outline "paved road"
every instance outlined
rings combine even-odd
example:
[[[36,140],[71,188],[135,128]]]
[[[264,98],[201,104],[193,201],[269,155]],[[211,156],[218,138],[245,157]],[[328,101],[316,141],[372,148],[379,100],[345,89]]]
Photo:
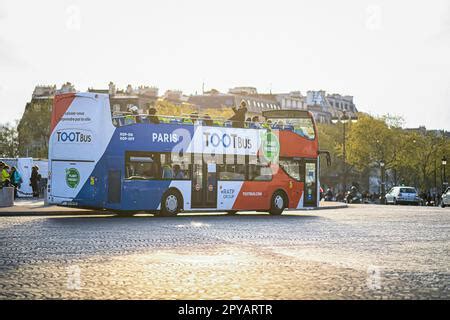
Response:
[[[84,217],[0,217],[0,299],[37,298],[65,298],[200,299],[342,299],[381,298],[398,299],[421,298],[450,299],[450,209],[401,206],[352,205],[347,209],[293,212],[279,217],[250,213],[235,216],[213,215],[186,215],[175,218],[158,218],[147,216],[120,218],[112,216]]]

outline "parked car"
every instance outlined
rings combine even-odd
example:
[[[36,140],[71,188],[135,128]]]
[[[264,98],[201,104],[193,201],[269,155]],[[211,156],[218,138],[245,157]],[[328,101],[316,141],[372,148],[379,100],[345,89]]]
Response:
[[[387,193],[385,197],[386,201],[386,204],[411,204],[420,205],[422,201],[414,187],[399,186],[395,186]]]
[[[447,206],[450,206],[450,187],[442,194],[441,201],[441,205],[443,208]]]

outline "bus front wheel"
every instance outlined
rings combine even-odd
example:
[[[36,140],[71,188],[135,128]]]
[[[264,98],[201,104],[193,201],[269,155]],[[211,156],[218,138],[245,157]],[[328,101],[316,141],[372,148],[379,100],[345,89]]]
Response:
[[[181,206],[181,201],[178,192],[174,191],[175,190],[171,190],[167,192],[163,195],[163,196],[161,204],[161,216],[175,216],[180,212]]]
[[[287,203],[285,194],[281,191],[277,191],[272,197],[271,203],[271,207],[269,213],[272,215],[281,215],[284,210],[286,207],[286,203]]]

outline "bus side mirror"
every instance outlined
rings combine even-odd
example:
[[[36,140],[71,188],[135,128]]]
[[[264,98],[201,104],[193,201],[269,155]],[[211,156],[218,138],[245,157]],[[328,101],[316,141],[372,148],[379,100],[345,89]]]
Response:
[[[321,154],[325,154],[327,163],[327,166],[330,167],[331,165],[331,156],[329,151],[321,150],[320,149],[318,153],[320,157]]]

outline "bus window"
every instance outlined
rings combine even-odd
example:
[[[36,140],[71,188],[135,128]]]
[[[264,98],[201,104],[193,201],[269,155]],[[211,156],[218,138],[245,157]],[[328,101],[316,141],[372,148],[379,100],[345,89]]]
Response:
[[[173,177],[173,173],[172,168],[170,164],[170,159],[169,155],[165,154],[161,154],[160,156],[161,166],[161,178],[164,179],[172,179]]]
[[[173,175],[173,179],[178,180],[189,180],[190,178],[190,171],[191,155],[184,154],[172,153],[171,156],[171,162],[170,164],[172,169]]]
[[[248,175],[248,180],[261,181],[271,181],[272,179],[272,170],[269,164],[270,163],[265,163],[261,158],[253,156],[249,156]]]
[[[245,180],[245,164],[225,164],[217,166],[219,167],[219,180],[243,181]]]
[[[160,153],[161,171],[161,178],[171,180],[190,180],[190,170],[189,170],[191,162],[191,155],[172,153]]]
[[[127,153],[125,167],[126,167],[125,178],[131,180],[144,180],[157,179],[160,177],[159,172],[159,159],[157,159],[158,155],[151,153]]]
[[[300,166],[300,161],[291,159],[285,158],[284,159],[280,159],[279,163],[281,167],[289,176],[297,181],[301,181]]]
[[[295,132],[300,135],[305,137],[308,139],[315,139],[315,132],[313,123],[311,119],[292,119],[295,121],[290,121],[289,124],[293,126]]]
[[[311,184],[315,183],[316,177],[316,164],[314,163],[306,163],[306,170],[305,183],[307,184]]]

